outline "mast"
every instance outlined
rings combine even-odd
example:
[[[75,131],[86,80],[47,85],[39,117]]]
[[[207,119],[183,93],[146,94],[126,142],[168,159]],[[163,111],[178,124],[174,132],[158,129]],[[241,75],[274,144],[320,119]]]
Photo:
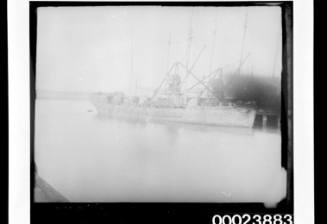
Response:
[[[243,56],[244,48],[244,44],[247,31],[248,21],[247,22],[248,18],[248,12],[246,12],[244,26],[244,30],[242,39],[241,52],[239,65],[238,70],[238,74],[240,75],[241,68],[242,64]]]
[[[166,64],[167,69],[166,70],[170,69],[169,68],[170,58],[170,50],[172,42],[171,39],[171,33],[169,33],[168,45],[167,60],[167,66]]]
[[[189,67],[189,63],[191,55],[191,51],[193,36],[193,32],[192,28],[193,22],[193,16],[194,12],[192,9],[190,19],[190,25],[188,33],[188,42],[186,54],[186,65],[188,69]]]
[[[192,23],[193,25],[193,16],[194,12],[192,8],[190,19],[190,25],[188,33],[187,42],[188,42],[186,52],[186,70],[190,70],[190,65],[191,51],[193,36]],[[182,82],[185,82],[187,79],[189,75],[189,73],[187,72]]]
[[[133,51],[134,50],[133,47],[134,47],[133,44],[133,35],[131,35],[130,48],[130,53],[131,57],[130,58],[130,62],[131,76],[134,76],[135,75],[134,80],[135,81],[134,86],[134,96],[137,96],[137,90],[138,88],[137,77],[135,73],[134,75],[134,65],[133,60],[134,62]],[[131,33],[133,34],[133,29]]]
[[[216,39],[217,25],[218,15],[216,15],[214,24],[213,39],[211,53],[209,67],[209,74],[211,73],[212,69],[213,60],[214,56],[215,46]]]

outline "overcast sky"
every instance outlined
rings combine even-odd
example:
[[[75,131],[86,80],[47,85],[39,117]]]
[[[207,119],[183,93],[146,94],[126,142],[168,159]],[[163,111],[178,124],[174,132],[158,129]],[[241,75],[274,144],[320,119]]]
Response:
[[[243,46],[243,58],[249,55],[242,68],[243,73],[252,72],[256,75],[260,75],[280,77],[281,69],[281,11],[279,7],[188,7],[132,6],[112,6],[108,7],[46,7],[38,8],[36,90],[75,91],[122,91],[128,94],[134,94],[136,80],[138,88],[149,89],[155,89],[159,84],[165,75],[169,66],[176,61],[186,63],[188,59],[191,65],[202,48],[205,48],[193,70],[198,77],[206,75],[209,71],[221,66],[229,65],[223,69],[225,73],[235,70],[239,63]],[[187,39],[191,30],[193,38],[189,49]],[[171,46],[167,45],[171,38]]]

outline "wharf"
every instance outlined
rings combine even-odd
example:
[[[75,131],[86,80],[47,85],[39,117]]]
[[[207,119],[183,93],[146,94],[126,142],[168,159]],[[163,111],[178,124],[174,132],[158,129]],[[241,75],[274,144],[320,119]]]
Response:
[[[256,126],[260,126],[264,128],[268,127],[269,126],[273,126],[279,128],[280,128],[280,113],[274,112],[276,111],[271,111],[263,110],[259,109],[261,110],[257,110],[256,115],[255,124]]]
[[[35,176],[35,181],[34,198],[35,202],[68,202],[70,201],[66,198],[60,193],[50,185],[37,174]]]

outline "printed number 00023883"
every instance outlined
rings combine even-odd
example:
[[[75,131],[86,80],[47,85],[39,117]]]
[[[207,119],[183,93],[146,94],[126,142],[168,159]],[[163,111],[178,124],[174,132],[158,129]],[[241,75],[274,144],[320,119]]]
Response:
[[[240,214],[228,215],[230,214],[222,215],[217,214],[212,217],[212,224],[293,224],[293,216],[289,214],[263,214],[265,215],[254,214],[252,215],[248,214],[238,215]]]

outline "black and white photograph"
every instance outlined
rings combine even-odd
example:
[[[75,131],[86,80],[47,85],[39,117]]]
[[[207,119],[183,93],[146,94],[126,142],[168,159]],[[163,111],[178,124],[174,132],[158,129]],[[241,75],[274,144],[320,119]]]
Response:
[[[10,223],[155,223],[266,224],[314,224],[313,145],[313,35],[312,1],[171,1],[137,2],[107,1],[41,1],[9,0],[8,5],[8,71],[9,177],[8,194]]]
[[[287,167],[282,166],[281,102],[282,96],[282,8],[278,6],[195,7],[149,6],[38,7],[36,12],[37,20],[36,33],[34,147],[35,179],[34,202],[196,202],[233,203],[254,202],[263,203],[267,207],[276,207],[287,195]],[[283,76],[292,75],[284,71]]]

